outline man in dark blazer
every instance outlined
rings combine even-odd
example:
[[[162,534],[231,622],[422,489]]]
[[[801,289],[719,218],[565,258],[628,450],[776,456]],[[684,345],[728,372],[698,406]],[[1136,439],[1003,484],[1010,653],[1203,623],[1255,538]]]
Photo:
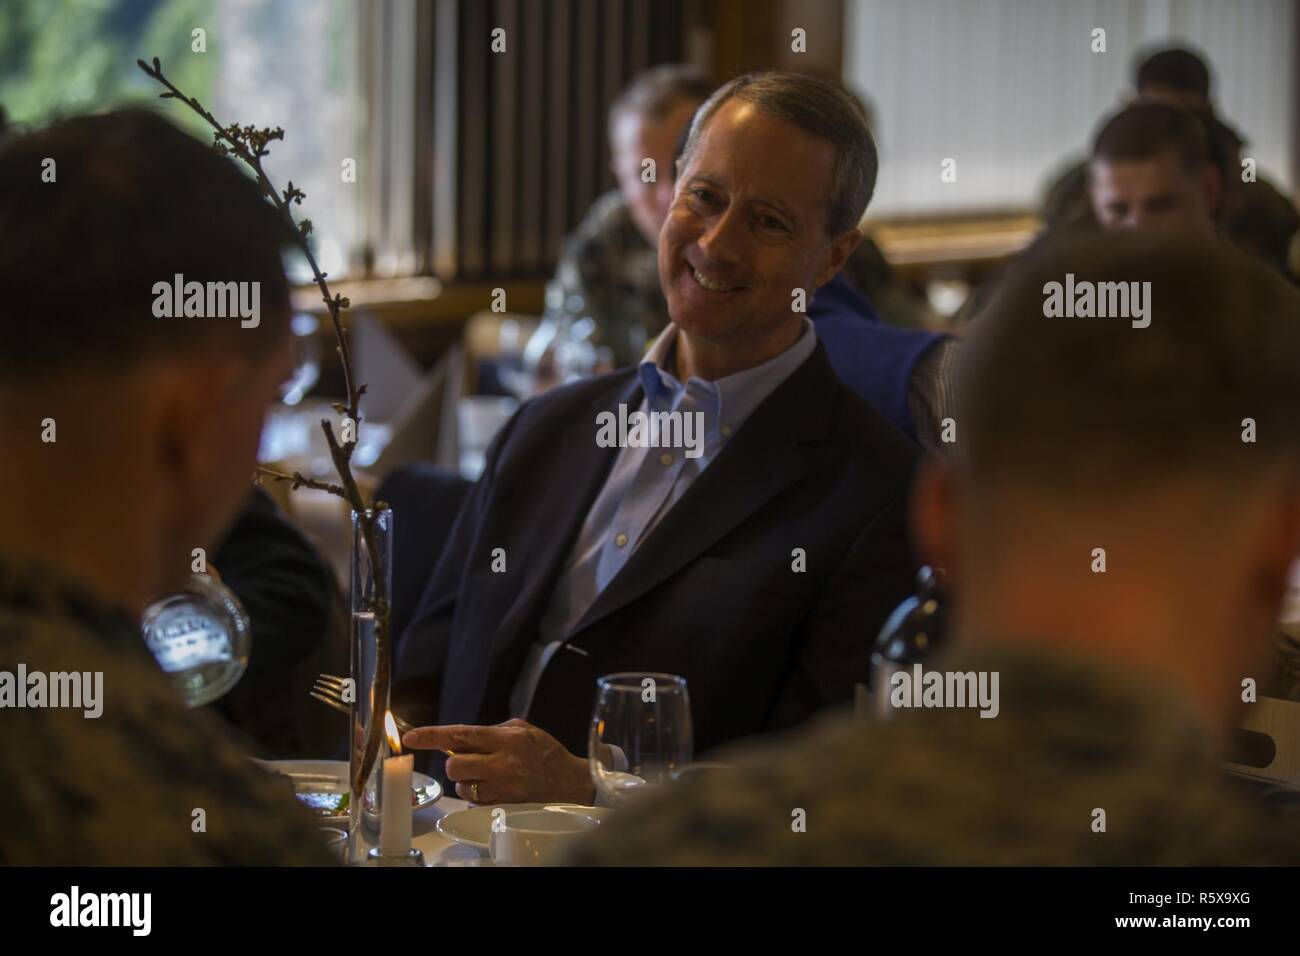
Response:
[[[795,725],[828,704],[844,701],[867,675],[869,647],[886,615],[909,593],[912,569],[904,531],[904,502],[916,447],[837,379],[801,305],[840,269],[860,238],[857,227],[876,179],[876,150],[852,100],[833,82],[778,72],[742,77],[721,88],[698,112],[681,164],[672,210],[659,238],[659,267],[672,323],[639,366],[553,391],[525,405],[497,438],[401,645],[394,709],[410,718],[440,722],[406,734],[407,746],[453,751],[444,768],[462,797],[480,803],[593,799],[585,751],[597,677],[615,671],[681,674],[688,681],[697,753],[740,737]],[[671,447],[624,436],[619,447],[602,447],[600,422],[632,412],[697,416],[702,428]]]

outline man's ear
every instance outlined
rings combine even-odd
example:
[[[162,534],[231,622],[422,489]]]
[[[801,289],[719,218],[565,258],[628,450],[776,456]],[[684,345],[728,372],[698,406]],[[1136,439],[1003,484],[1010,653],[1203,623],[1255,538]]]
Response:
[[[202,361],[176,362],[159,368],[154,385],[157,400],[159,465],[175,476],[183,488],[197,489],[213,464],[211,457],[221,445],[212,440],[213,433],[224,427],[220,409],[232,389],[243,380],[247,366],[235,358],[226,360],[207,354]]]
[[[951,465],[933,456],[927,456],[918,466],[913,482],[910,504],[910,523],[916,554],[923,563],[942,571],[952,587],[958,580],[956,531],[958,505],[954,471]]]
[[[820,288],[832,279],[844,266],[855,249],[863,239],[862,231],[856,228],[845,231],[833,241],[828,252],[827,259],[822,269],[815,278],[815,288]]]

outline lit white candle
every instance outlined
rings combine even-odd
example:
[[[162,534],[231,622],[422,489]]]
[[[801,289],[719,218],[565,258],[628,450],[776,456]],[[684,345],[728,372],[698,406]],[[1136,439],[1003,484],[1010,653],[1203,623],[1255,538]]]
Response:
[[[412,848],[412,836],[413,814],[411,803],[413,768],[413,754],[385,758],[382,770],[382,785],[383,801],[381,817],[380,852],[385,857],[406,856]],[[385,717],[390,739],[401,743],[392,717],[390,713]]]

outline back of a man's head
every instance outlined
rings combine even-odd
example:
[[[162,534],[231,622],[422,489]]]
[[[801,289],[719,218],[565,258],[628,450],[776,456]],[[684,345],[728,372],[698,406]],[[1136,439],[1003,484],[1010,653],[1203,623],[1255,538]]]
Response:
[[[1208,66],[1198,55],[1184,48],[1172,47],[1140,55],[1136,63],[1134,84],[1139,96],[1165,99],[1189,105],[1209,107],[1211,80]]]
[[[1300,365],[1300,297],[1272,271],[1222,242],[1138,231],[1130,233],[1089,233],[1047,241],[1013,272],[975,323],[960,369],[958,440],[951,499],[918,486],[918,501],[955,501],[916,512],[948,516],[919,529],[956,568],[960,629],[969,634],[1034,635],[1163,672],[1193,690],[1216,720],[1228,718],[1241,680],[1267,659],[1291,564],[1300,548],[1300,415],[1295,402]]]
[[[129,110],[64,120],[15,140],[0,148],[0,300],[6,304],[0,323],[0,380],[24,379],[26,388],[44,376],[88,361],[128,370],[138,358],[159,353],[218,349],[256,356],[285,333],[288,319],[288,290],[280,253],[292,240],[283,221],[266,202],[256,184],[227,159],[151,112]],[[156,283],[174,283],[179,274],[184,282],[259,283],[258,326],[238,317],[156,317]]]
[[[289,370],[289,291],[280,255],[294,240],[290,226],[265,200],[258,185],[227,159],[152,113],[131,110],[64,120],[0,146],[0,398],[10,413],[0,418],[0,453],[10,466],[0,472],[0,492],[32,505],[0,529],[0,553],[54,565],[122,606],[130,606],[185,577],[192,547],[213,547],[247,494],[264,414]]]
[[[1160,495],[1173,479],[1196,479],[1244,491],[1278,470],[1300,472],[1300,416],[1294,401],[1300,358],[1300,298],[1268,270],[1221,243],[1140,233],[1088,234],[1046,242],[1010,275],[989,307],[980,315],[962,366],[963,432],[959,448],[969,480],[985,495],[1020,495],[1125,507]],[[1123,315],[1096,316],[1115,303],[1127,304]],[[1251,440],[1243,440],[1243,419],[1252,419]],[[1059,316],[1051,299],[1059,290],[1064,298]]]

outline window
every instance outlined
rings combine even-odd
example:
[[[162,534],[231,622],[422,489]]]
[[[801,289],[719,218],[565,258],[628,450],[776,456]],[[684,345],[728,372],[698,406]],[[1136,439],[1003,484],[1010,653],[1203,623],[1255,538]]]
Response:
[[[1098,121],[1128,95],[1135,52],[1154,42],[1178,42],[1203,51],[1213,71],[1215,100],[1220,113],[1251,141],[1242,154],[1256,158],[1259,170],[1286,191],[1294,168],[1290,141],[1296,12],[1291,0],[1255,0],[1249,3],[1224,3],[1213,0],[1069,0],[982,0],[978,3],[954,3],[949,0],[847,0],[844,79],[874,102],[881,158],[879,185],[870,214],[890,215],[1037,207],[1048,178],[1086,153]],[[1106,29],[1106,53],[1093,53],[1090,44],[1093,28]],[[956,182],[940,180],[941,161],[956,159]]]
[[[342,160],[358,157],[360,105],[356,42],[359,5],[355,0],[115,0],[0,0],[0,104],[16,127],[38,125],[62,115],[130,104],[148,104],[207,141],[212,130],[188,109],[157,99],[158,87],[136,67],[136,60],[158,56],[169,79],[210,109],[220,122],[285,127],[285,141],[273,144],[265,166],[280,187],[290,178],[308,194],[304,209],[313,222],[320,266],[335,276],[359,264],[361,243],[359,186],[342,181]]]

